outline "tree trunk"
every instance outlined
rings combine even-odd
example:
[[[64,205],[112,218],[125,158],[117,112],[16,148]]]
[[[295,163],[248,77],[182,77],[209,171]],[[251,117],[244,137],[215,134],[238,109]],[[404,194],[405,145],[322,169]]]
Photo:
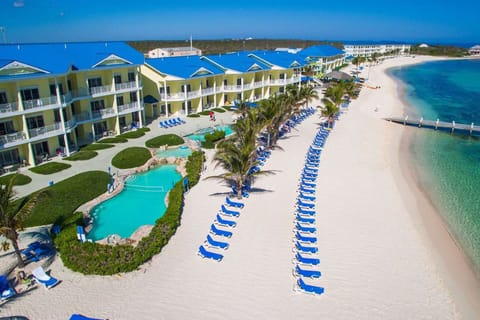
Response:
[[[8,239],[11,241],[14,248],[15,253],[17,257],[18,263],[18,267],[22,268],[26,265],[25,264],[21,255],[18,244],[17,239]]]
[[[237,197],[238,199],[242,199],[242,192],[243,186],[242,179],[238,179],[240,180],[237,180]]]

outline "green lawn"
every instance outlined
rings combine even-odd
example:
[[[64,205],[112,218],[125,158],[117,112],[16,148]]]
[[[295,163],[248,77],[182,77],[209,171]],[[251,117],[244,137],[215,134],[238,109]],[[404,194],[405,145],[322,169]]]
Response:
[[[95,143],[88,145],[82,148],[81,151],[94,151],[106,149],[114,147],[115,146],[111,144],[101,143]]]
[[[7,185],[14,176],[15,175],[16,175],[16,179],[14,183],[14,185],[18,186],[21,185],[25,185],[31,182],[32,180],[30,177],[22,174],[13,173],[11,174],[5,175],[1,177],[0,178],[0,184],[3,185]]]
[[[213,108],[212,110],[216,112],[222,113],[226,112],[226,110],[222,108]]]
[[[123,137],[114,137],[110,138],[105,138],[101,140],[97,141],[97,143],[108,143],[106,144],[113,143],[124,143],[128,141],[128,139]]]
[[[151,154],[149,150],[145,148],[141,147],[131,147],[121,151],[114,156],[112,160],[112,165],[119,169],[123,169],[134,168],[140,166],[144,164],[151,158]]]
[[[110,181],[110,177],[107,172],[99,171],[89,171],[77,175],[57,183],[42,190],[48,190],[48,195],[38,202],[30,216],[25,219],[25,226],[28,227],[55,223],[59,224],[73,213],[76,208],[85,203],[95,198],[107,190],[107,185]]]
[[[121,138],[134,139],[139,138],[145,135],[145,131],[139,130],[135,130],[137,131],[132,131],[126,132],[117,136],[117,138]]]
[[[168,134],[164,135],[161,135],[146,141],[145,145],[150,148],[158,148],[165,145],[172,146],[180,145],[184,143],[184,139],[181,137],[177,135],[173,134]]]
[[[69,168],[72,166],[69,164],[67,164],[55,162],[48,162],[48,163],[28,169],[31,171],[38,174],[46,175],[55,173]]]
[[[201,116],[198,114],[190,114],[186,116],[192,118],[197,118]]]
[[[65,157],[64,160],[73,161],[77,161],[88,160],[93,158],[97,156],[98,154],[97,152],[89,150],[81,150],[68,157]]]

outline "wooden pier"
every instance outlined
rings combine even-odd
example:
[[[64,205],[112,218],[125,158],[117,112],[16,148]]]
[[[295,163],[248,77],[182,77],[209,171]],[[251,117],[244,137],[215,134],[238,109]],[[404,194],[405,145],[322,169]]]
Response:
[[[480,126],[473,123],[469,124],[463,124],[454,122],[456,121],[449,122],[445,122],[438,119],[435,121],[430,120],[426,120],[422,118],[411,118],[407,116],[405,117],[395,117],[385,118],[385,120],[407,126],[413,126],[421,128],[425,128],[449,132],[452,133],[480,136]]]

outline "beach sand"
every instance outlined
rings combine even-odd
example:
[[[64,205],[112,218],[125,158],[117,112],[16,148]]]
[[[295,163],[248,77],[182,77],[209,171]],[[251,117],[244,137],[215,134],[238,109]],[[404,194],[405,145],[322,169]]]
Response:
[[[67,319],[73,313],[112,319],[347,319],[477,319],[479,295],[478,283],[432,207],[416,184],[406,163],[404,127],[384,121],[381,117],[403,115],[404,106],[398,96],[397,84],[383,72],[390,67],[420,62],[423,58],[404,57],[388,60],[370,69],[370,81],[381,89],[363,89],[359,97],[340,118],[330,136],[322,154],[317,187],[317,222],[321,279],[305,281],[325,287],[325,295],[313,296],[294,292],[295,279],[292,274],[294,206],[298,181],[306,152],[319,126],[319,114],[308,119],[279,143],[283,150],[275,150],[264,168],[270,170],[278,170],[276,174],[258,179],[254,186],[257,191],[243,201],[245,205],[221,263],[202,259],[195,253],[203,242],[228,189],[216,180],[203,180],[186,195],[181,226],[162,252],[136,272],[106,277],[81,275],[66,269],[58,258],[50,267],[53,276],[63,281],[49,292],[40,288],[2,305],[0,316],[24,315],[31,319]],[[217,173],[209,159],[204,177]],[[454,270],[466,273],[459,276]],[[440,250],[445,245],[448,251]],[[212,159],[211,151],[206,155]]]

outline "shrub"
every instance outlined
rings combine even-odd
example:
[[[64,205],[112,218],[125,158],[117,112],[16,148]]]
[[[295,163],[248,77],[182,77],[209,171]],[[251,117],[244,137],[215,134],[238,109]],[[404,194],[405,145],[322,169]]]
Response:
[[[50,187],[47,187],[48,195],[38,202],[31,214],[25,219],[25,227],[57,223],[69,217],[78,206],[91,200],[103,193],[107,191],[107,185],[110,181],[110,177],[107,172],[99,171],[89,171],[77,175],[57,183]]]
[[[96,143],[88,145],[84,147],[79,151],[94,151],[106,149],[114,147],[114,145],[103,143]]]
[[[227,111],[231,111],[231,107],[229,106],[223,106],[222,108],[226,110]]]
[[[125,169],[138,167],[144,164],[151,158],[151,154],[149,150],[145,148],[141,147],[131,147],[121,151],[114,156],[112,160],[112,165],[120,169]]]
[[[174,146],[179,145],[184,143],[184,139],[181,137],[177,135],[173,134],[165,134],[167,135],[162,135],[151,139],[146,141],[145,145],[150,148],[158,148],[165,145]]]
[[[214,148],[216,142],[225,138],[226,132],[222,130],[217,130],[213,132],[205,135],[205,140],[206,141],[202,142],[202,147],[207,149],[211,149]]]
[[[201,115],[209,115],[210,114],[210,110],[204,110],[206,111],[202,111],[197,114]]]
[[[0,178],[0,185],[8,185],[11,179],[16,175],[16,178],[14,184],[16,186],[25,185],[31,182],[32,180],[30,177],[22,174],[17,173],[13,173],[11,174],[5,175],[1,177]]]
[[[83,223],[82,215],[79,213],[74,214],[64,221],[59,235],[54,238],[54,242],[61,254],[60,256],[65,266],[72,270],[86,274],[110,275],[121,272],[128,272],[134,270],[160,252],[175,232],[180,223],[180,220],[183,208],[183,183],[179,180],[169,193],[169,204],[163,216],[157,220],[149,235],[142,239],[135,248],[128,245],[120,245],[114,246],[102,245],[95,243],[79,243],[76,237],[76,225]],[[187,174],[190,182],[190,186],[194,186],[198,181],[203,163],[204,157],[203,153],[198,151],[193,153],[188,159],[187,166]]]
[[[196,114],[190,114],[186,116],[192,118],[196,118],[200,117],[200,115],[195,113]]]
[[[97,143],[125,143],[129,140],[127,138],[123,137],[113,137],[111,138],[105,138],[101,140],[97,141]]]
[[[29,170],[35,173],[45,175],[52,174],[67,169],[71,167],[71,165],[69,164],[54,162],[51,162],[35,167],[29,169]]]
[[[126,132],[117,136],[117,138],[121,138],[134,139],[139,138],[145,135],[145,131],[138,129],[138,130]]]
[[[211,141],[202,141],[201,143],[201,147],[205,149],[213,149],[215,148],[215,144]]]
[[[93,158],[97,156],[98,154],[97,152],[89,150],[82,150],[78,152],[73,154],[72,156],[66,157],[65,156],[64,160],[73,161],[84,160],[88,160]]]
[[[219,113],[223,113],[226,112],[225,109],[221,108],[215,108],[213,109],[212,110]]]

